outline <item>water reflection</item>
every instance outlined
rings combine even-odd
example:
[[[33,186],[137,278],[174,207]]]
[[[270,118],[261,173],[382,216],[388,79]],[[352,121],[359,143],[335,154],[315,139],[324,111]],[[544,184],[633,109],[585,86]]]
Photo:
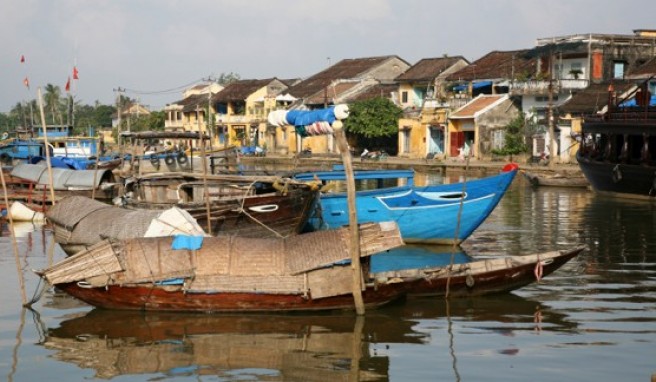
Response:
[[[391,348],[397,344],[428,344],[433,336],[450,335],[450,347],[443,357],[451,357],[454,373],[458,374],[456,349],[466,332],[482,331],[505,337],[524,331],[557,330],[567,331],[576,326],[567,316],[532,300],[510,294],[483,298],[451,300],[416,298],[356,317],[349,313],[317,315],[211,315],[118,311],[95,309],[81,315],[62,320],[58,327],[47,330],[42,345],[52,352],[51,356],[57,360],[93,370],[96,378],[112,378],[125,375],[160,374],[168,377],[184,375],[214,375],[227,379],[324,381],[329,380],[389,380]],[[519,348],[497,348],[499,354],[510,356],[518,354]]]
[[[283,316],[234,316],[111,311],[95,309],[85,315],[62,321],[59,327],[48,331],[44,346],[51,351],[56,359],[94,370],[96,378],[111,378],[121,375],[161,373],[165,375],[215,375],[225,378],[238,376],[251,380],[302,380],[309,381],[386,379],[389,358],[385,356],[377,356],[370,353],[365,338],[381,338],[387,341],[419,341],[420,336],[410,336],[412,323],[383,316],[355,317],[350,315],[300,316],[287,315]],[[381,321],[392,320],[392,325],[375,325]],[[362,361],[369,365],[365,371],[360,368]]]

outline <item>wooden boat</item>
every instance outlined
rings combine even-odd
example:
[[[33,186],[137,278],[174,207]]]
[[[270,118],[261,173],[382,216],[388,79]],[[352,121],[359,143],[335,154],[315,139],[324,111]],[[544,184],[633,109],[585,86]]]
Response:
[[[501,199],[517,173],[518,167],[515,163],[506,166],[502,172],[497,175],[467,181],[465,184],[461,183],[420,186],[407,185],[387,188],[358,191],[356,197],[357,215],[359,223],[370,222],[394,221],[399,225],[404,241],[410,243],[459,244],[472,234],[475,229],[482,223],[493,210]],[[314,230],[331,229],[349,224],[346,193],[321,193],[320,202],[310,218],[310,224]]]
[[[51,182],[55,193],[55,202],[68,196],[77,195],[89,197],[93,196],[96,199],[110,201],[121,193],[122,185],[116,178],[110,169],[84,170],[78,170],[67,168],[52,168],[52,183],[45,162],[36,164],[18,164],[9,172],[8,181],[8,187],[16,200],[24,200],[30,197],[40,196],[39,201],[43,204],[52,204],[53,200],[49,191]]]
[[[164,209],[175,206],[189,212],[209,234],[238,234],[245,237],[284,237],[300,233],[306,224],[318,194],[318,186],[306,183],[275,177],[256,177],[221,175],[202,175],[191,173],[155,173],[133,178],[125,187],[127,197],[123,198],[122,205],[132,209]],[[205,192],[206,186],[210,207],[210,223],[208,228]]]
[[[371,257],[371,276],[378,280],[388,280],[396,278],[406,283],[407,293],[411,295],[445,295],[448,283],[449,296],[456,297],[476,296],[507,292],[520,288],[534,282],[538,282],[543,278],[555,271],[584,250],[586,246],[578,246],[570,249],[520,256],[511,256],[500,258],[466,261],[461,258],[452,265],[420,267],[415,263],[407,267],[401,266],[394,270],[389,270],[385,261],[391,261],[382,257]],[[396,261],[402,263],[402,258]],[[449,259],[449,255],[443,258]]]
[[[352,292],[353,271],[349,263],[349,230],[345,228],[299,235],[284,239],[259,239],[234,236],[207,237],[189,236],[138,238],[112,242],[105,240],[54,265],[37,273],[57,288],[91,305],[108,309],[216,312],[301,311],[336,309],[350,309],[354,307]],[[370,255],[403,245],[397,226],[393,222],[360,225],[361,254],[365,263]],[[381,305],[403,296],[404,284],[391,280],[387,284],[366,279],[362,292],[364,304],[369,307]]]
[[[654,80],[650,78],[623,97],[616,98],[613,92],[609,90],[609,101],[608,106],[603,113],[585,116],[582,125],[581,146],[577,153],[577,160],[582,171],[591,184],[593,190],[599,193],[619,197],[654,201],[656,196],[656,98],[650,95],[649,89]]]
[[[533,186],[537,187],[541,186],[558,187],[585,188],[589,187],[590,185],[589,181],[582,175],[574,175],[559,173],[535,173],[526,171],[522,171],[522,173],[530,183]]]

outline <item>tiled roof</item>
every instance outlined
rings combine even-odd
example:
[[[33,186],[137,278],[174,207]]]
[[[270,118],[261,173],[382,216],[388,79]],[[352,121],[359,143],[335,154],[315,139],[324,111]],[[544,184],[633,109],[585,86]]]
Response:
[[[558,107],[558,111],[562,114],[570,113],[573,114],[581,114],[594,113],[598,111],[608,104],[609,95],[608,90],[610,82],[602,82],[604,83],[591,84],[586,88],[573,95],[568,101]],[[636,84],[636,81],[624,80],[613,80],[613,86],[616,93],[621,94]]]
[[[339,97],[343,93],[348,91],[360,83],[355,81],[351,81],[349,82],[341,82],[334,85],[335,86],[330,85],[322,89],[316,93],[310,96],[305,99],[305,104],[312,105],[322,104],[326,102],[329,103],[333,103],[333,100]]]
[[[421,60],[407,70],[396,78],[397,81],[432,81],[444,71],[454,65],[460,60],[468,61],[461,56],[454,57],[426,58]]]
[[[496,102],[508,95],[480,95],[452,114],[451,113],[450,118],[474,118],[474,114],[482,110]]]
[[[480,79],[509,79],[516,78],[521,74],[536,74],[537,62],[537,58],[530,58],[526,55],[530,50],[517,50],[515,51],[493,51],[460,70],[449,75],[445,80],[452,81],[459,81],[457,80],[470,81]]]
[[[656,56],[642,65],[635,69],[630,71],[627,75],[627,77],[638,78],[644,78],[656,75]]]
[[[207,106],[208,102],[208,98],[207,94],[195,94],[180,100],[173,102],[168,105],[178,105],[183,107],[182,112],[188,112],[195,111],[198,105],[201,109]]]
[[[239,80],[226,85],[224,89],[219,92],[212,97],[213,103],[223,103],[235,101],[243,101],[254,92],[271,83],[276,78],[271,78],[269,79],[263,79],[259,80],[255,79],[245,80]]]
[[[398,84],[380,84],[380,83],[368,87],[357,93],[342,100],[343,102],[348,103],[358,101],[366,100],[378,97],[388,98],[389,99],[392,92],[398,92]]]
[[[327,86],[331,84],[332,81],[340,79],[357,79],[363,74],[388,60],[399,57],[395,56],[382,56],[375,57],[352,59],[344,59],[324,70],[312,76],[289,88],[288,92],[295,97],[300,98],[308,97],[322,90]]]

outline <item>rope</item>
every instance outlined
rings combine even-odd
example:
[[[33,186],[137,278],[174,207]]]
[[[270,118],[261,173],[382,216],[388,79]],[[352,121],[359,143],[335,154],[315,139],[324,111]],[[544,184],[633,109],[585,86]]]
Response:
[[[276,236],[280,238],[286,238],[286,236],[284,236],[279,233],[262,222],[247,212],[244,208],[246,197],[242,197],[241,204],[238,210],[238,212],[242,213],[255,222],[271,232]],[[249,186],[249,191],[257,182],[257,180],[254,180]],[[288,185],[288,182],[285,183],[285,189]]]
[[[23,307],[29,308],[30,307],[35,303],[39,301],[45,293],[49,285],[49,283],[41,277],[40,277],[37,285],[37,289],[35,289],[35,292],[32,298],[28,301],[23,304]]]
[[[446,288],[445,295],[445,299],[449,298],[450,289],[451,271],[454,265],[455,259],[455,248],[457,244],[461,222],[461,218],[465,195],[466,193],[466,186],[470,155],[466,155],[466,159],[465,172],[463,182],[463,190],[461,195],[459,208],[456,227],[454,237],[454,242],[452,248],[450,262],[448,269]]]

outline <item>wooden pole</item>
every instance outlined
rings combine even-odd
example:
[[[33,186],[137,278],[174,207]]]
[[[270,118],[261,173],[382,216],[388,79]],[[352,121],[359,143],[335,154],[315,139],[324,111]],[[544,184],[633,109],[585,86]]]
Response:
[[[52,170],[50,154],[47,133],[45,116],[41,90],[40,86],[38,89],[38,96],[42,127],[43,131],[45,151],[46,155],[46,159],[47,169],[49,177],[49,183],[52,205],[56,204],[54,188],[53,182],[54,182]]]
[[[201,163],[203,168],[202,172],[203,176],[203,192],[206,205],[207,231],[208,229],[207,234],[212,235],[211,224],[211,206],[208,188],[207,175],[207,163],[205,147],[204,140],[204,134],[200,128],[200,121],[198,117],[198,105],[197,107],[197,117],[198,131],[200,138],[201,159]],[[189,157],[191,161],[193,159],[191,153]]]
[[[362,273],[360,259],[360,240],[355,199],[355,182],[353,173],[352,160],[343,129],[336,122],[334,125],[334,133],[343,162],[347,189],[347,200],[349,212],[350,243],[351,261],[353,272],[353,280],[352,291],[357,315],[364,315],[365,309],[362,294]]]
[[[9,222],[9,228],[10,230],[17,271],[21,288],[21,295],[23,306],[27,303],[26,293],[25,292],[23,276],[20,265],[19,252],[15,234],[13,219],[10,212],[10,207],[7,193],[7,189],[5,180],[4,176],[4,172],[0,167],[0,182],[1,180],[4,196],[4,200],[7,211],[7,215]]]

